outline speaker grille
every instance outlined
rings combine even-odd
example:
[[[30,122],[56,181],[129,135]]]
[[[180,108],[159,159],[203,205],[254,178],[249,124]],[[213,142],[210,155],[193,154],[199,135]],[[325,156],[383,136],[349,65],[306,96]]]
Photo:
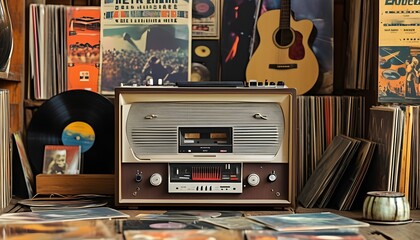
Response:
[[[209,103],[205,102],[154,102],[150,103],[133,103],[129,111],[127,121],[127,136],[130,145],[136,155],[159,154],[173,154],[178,152],[178,127],[213,127],[217,126],[232,127],[233,131],[233,150],[234,154],[266,154],[273,155],[277,153],[280,147],[284,133],[284,118],[283,113],[279,105],[275,103],[239,102],[238,103],[226,102],[213,102]]]

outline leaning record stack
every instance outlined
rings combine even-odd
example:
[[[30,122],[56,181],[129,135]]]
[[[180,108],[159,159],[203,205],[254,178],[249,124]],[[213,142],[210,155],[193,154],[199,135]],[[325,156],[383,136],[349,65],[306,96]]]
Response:
[[[0,212],[3,212],[8,205],[11,199],[11,173],[10,175],[11,167],[11,162],[10,155],[11,157],[10,146],[10,119],[9,94],[8,90],[0,89],[0,144],[0,181]]]

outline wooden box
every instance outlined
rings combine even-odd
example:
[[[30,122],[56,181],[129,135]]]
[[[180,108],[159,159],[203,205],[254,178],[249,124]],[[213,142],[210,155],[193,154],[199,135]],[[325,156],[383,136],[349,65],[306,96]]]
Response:
[[[114,186],[115,186],[113,174],[73,174],[40,174],[36,176],[36,193],[39,194],[103,194],[114,194]]]

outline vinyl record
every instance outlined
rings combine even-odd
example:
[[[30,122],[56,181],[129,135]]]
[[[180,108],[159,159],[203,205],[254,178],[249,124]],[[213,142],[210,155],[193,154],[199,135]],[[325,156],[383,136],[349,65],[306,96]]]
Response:
[[[28,157],[35,175],[42,173],[43,166],[44,150],[45,145],[80,145],[82,153],[81,166],[81,173],[86,174],[112,174],[114,170],[114,107],[112,102],[103,96],[94,92],[85,90],[70,90],[57,95],[44,102],[34,114],[28,127],[27,132]]]
[[[200,226],[188,221],[181,221],[161,220],[128,220],[123,222],[122,229],[123,231],[130,230],[137,230],[148,229],[161,230],[166,229],[164,230],[173,229],[177,230],[182,229],[198,229],[203,228]]]
[[[221,211],[201,210],[202,211],[196,210],[185,210],[181,211],[175,210],[170,210],[165,213],[169,216],[173,215],[176,216],[195,216],[199,218],[208,218],[227,217],[240,217],[244,215],[241,212],[237,211]]]
[[[192,63],[191,72],[191,81],[196,82],[209,81],[211,80],[210,76],[210,72],[208,68],[202,64],[193,62],[195,63]]]
[[[192,56],[191,77],[191,81],[219,81],[219,64],[220,66],[219,41],[217,40],[200,40],[192,40]]]
[[[205,18],[209,17],[214,14],[215,10],[215,6],[212,1],[208,0],[195,0],[193,1],[192,16],[194,18]]]
[[[208,46],[202,45],[195,47],[194,52],[198,57],[204,58],[210,56],[211,52],[211,50]]]

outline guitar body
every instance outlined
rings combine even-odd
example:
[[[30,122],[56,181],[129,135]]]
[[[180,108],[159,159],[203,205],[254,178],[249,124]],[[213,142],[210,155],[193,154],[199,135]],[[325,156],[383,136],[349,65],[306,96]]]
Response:
[[[252,80],[260,82],[274,82],[283,81],[287,87],[296,89],[298,95],[304,94],[314,86],[318,78],[319,72],[318,62],[315,55],[309,45],[309,37],[313,29],[313,23],[309,20],[304,20],[296,21],[290,16],[290,29],[282,30],[279,27],[279,22],[281,10],[270,10],[261,15],[257,23],[257,27],[260,37],[260,44],[252,56],[246,68],[246,79],[248,83]]]

